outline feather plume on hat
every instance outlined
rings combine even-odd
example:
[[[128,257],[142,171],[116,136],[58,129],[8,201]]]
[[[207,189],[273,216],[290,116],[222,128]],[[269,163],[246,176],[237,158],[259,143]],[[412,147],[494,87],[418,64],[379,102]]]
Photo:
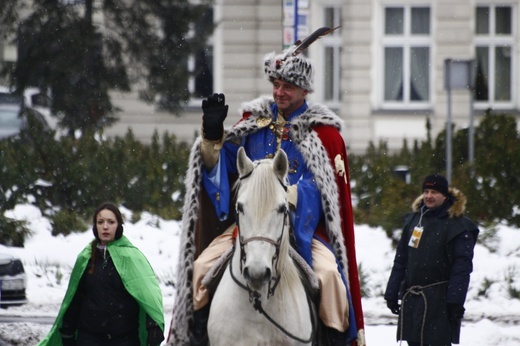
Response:
[[[340,27],[333,28],[323,27],[316,30],[303,40],[299,40],[280,54],[273,52],[265,56],[264,61],[264,71],[271,83],[274,79],[280,79],[295,85],[310,92],[313,92],[313,69],[311,61],[301,54],[314,42],[318,39],[331,33]]]

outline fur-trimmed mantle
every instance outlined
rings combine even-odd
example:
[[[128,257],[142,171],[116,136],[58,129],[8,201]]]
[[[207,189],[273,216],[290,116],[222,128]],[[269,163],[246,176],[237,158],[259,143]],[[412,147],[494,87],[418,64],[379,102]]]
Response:
[[[291,138],[314,176],[320,192],[326,223],[326,228],[335,254],[342,266],[346,278],[348,278],[348,266],[342,231],[342,222],[338,203],[339,199],[336,182],[335,173],[326,150],[316,132],[313,128],[320,125],[331,126],[340,131],[343,124],[342,120],[328,108],[322,105],[315,104],[310,106],[306,111],[291,121]],[[200,205],[198,198],[201,188],[201,182],[203,165],[200,151],[201,137],[195,141],[190,153],[188,170],[185,181],[186,191],[181,228],[180,250],[177,270],[176,293],[175,303],[168,341],[168,345],[189,345],[188,329],[189,323],[193,316],[193,299],[192,284],[193,265],[195,250],[194,241]],[[274,118],[270,108],[274,101],[271,97],[264,96],[243,104],[240,112],[245,115],[237,124],[226,130],[225,140],[234,142],[260,129],[256,121],[258,117]]]

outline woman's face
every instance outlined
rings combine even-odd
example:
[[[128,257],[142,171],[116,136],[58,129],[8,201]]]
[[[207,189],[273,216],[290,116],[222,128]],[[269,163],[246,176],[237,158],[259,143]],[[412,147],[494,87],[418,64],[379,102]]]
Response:
[[[96,227],[97,231],[101,244],[107,244],[115,239],[116,232],[118,224],[115,214],[111,211],[107,209],[104,209],[99,212],[96,218]]]

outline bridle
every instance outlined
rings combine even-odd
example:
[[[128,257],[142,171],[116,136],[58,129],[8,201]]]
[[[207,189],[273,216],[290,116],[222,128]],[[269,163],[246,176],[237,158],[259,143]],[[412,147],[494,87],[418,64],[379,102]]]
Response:
[[[276,288],[280,282],[281,274],[277,271],[280,254],[280,248],[287,222],[289,211],[286,204],[283,211],[284,216],[282,226],[281,235],[276,241],[270,238],[259,236],[254,236],[247,238],[242,237],[240,230],[239,213],[238,208],[236,208],[236,223],[238,231],[238,239],[241,253],[240,256],[240,271],[243,275],[243,266],[246,260],[246,254],[244,247],[246,244],[254,241],[263,241],[275,246],[275,252],[272,259],[273,265],[277,272],[277,275],[271,277],[268,286],[268,290],[267,299],[274,295]],[[249,286],[245,285],[236,278],[233,272],[233,259],[229,263],[229,268],[230,274],[234,282],[241,288],[247,291],[249,295],[249,302],[253,305],[254,309],[266,317],[272,324],[286,335],[292,339],[302,343],[310,343],[314,339],[315,329],[315,318],[311,300],[307,294],[307,299],[312,325],[311,333],[308,339],[302,339],[290,333],[278,323],[263,309],[261,301],[261,295],[258,291],[252,290]],[[241,180],[248,178],[253,171],[239,178]],[[279,179],[278,180],[286,192],[288,187]],[[236,242],[233,246],[234,253]]]
[[[277,271],[277,275],[272,276],[269,282],[268,289],[268,293],[267,298],[269,299],[273,295],[275,290],[279,283],[281,277],[277,270],[278,266],[280,252],[280,248],[287,222],[288,210],[287,203],[284,207],[282,211],[284,215],[280,237],[276,241],[270,238],[259,236],[254,236],[244,239],[241,234],[240,227],[238,202],[235,208],[236,219],[236,223],[238,231],[238,238],[240,246],[240,271],[243,275],[243,265],[245,264],[247,255],[244,248],[246,244],[255,241],[263,241],[275,246],[275,252],[272,259],[273,267]],[[259,293],[250,289],[248,286],[245,286],[250,296],[250,303],[254,299],[253,297],[257,295],[260,297]],[[250,172],[240,177],[239,180],[242,181],[250,177],[254,169],[253,168]],[[287,186],[282,180],[278,178],[278,181],[284,190],[287,193]],[[234,281],[237,282],[236,278],[232,274]]]
[[[269,243],[275,247],[275,252],[272,258],[273,267],[276,271],[276,275],[273,275],[270,280],[268,286],[268,290],[267,299],[274,295],[275,290],[279,283],[282,274],[278,272],[278,265],[280,257],[280,248],[284,233],[287,220],[288,210],[286,206],[283,212],[284,214],[281,233],[280,237],[276,241],[270,238],[265,237],[261,236],[253,236],[245,239],[243,238],[240,231],[239,214],[237,210],[236,215],[236,221],[238,232],[238,239],[240,247],[240,271],[243,275],[243,265],[246,263],[247,255],[244,248],[246,244],[255,241],[263,241]],[[256,295],[261,296],[258,292],[252,290],[247,286],[246,286],[250,296],[250,303],[252,300],[252,296]]]

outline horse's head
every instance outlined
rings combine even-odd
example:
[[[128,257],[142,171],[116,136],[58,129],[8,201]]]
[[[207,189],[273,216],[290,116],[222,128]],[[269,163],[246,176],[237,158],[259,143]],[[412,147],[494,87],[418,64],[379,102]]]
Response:
[[[284,150],[279,150],[273,159],[265,159],[253,162],[247,157],[244,148],[238,150],[237,165],[240,178],[238,187],[236,208],[239,233],[240,250],[242,274],[250,289],[259,292],[268,282],[272,294],[272,280],[275,287],[280,274],[282,263],[288,252],[288,208],[286,196],[286,184],[288,169],[288,160]]]

